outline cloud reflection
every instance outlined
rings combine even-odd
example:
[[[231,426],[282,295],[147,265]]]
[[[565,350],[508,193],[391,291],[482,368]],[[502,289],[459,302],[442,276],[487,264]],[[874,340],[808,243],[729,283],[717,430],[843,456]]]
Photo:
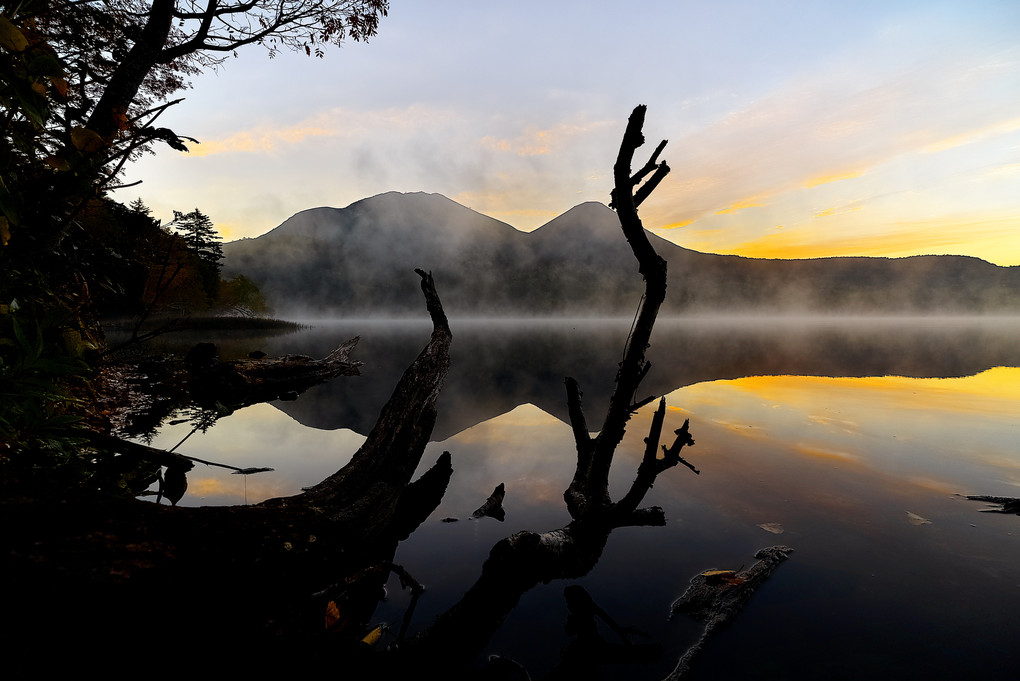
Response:
[[[864,462],[873,469],[947,489],[979,489],[1000,484],[1020,485],[1020,454],[1016,446],[1016,429],[1020,421],[1020,367],[998,367],[970,377],[920,379],[891,376],[859,378],[837,378],[794,376],[766,376],[702,383],[679,390],[668,396],[671,403],[682,404],[692,415],[692,425],[698,421],[716,423],[745,440],[767,439],[801,455]]]

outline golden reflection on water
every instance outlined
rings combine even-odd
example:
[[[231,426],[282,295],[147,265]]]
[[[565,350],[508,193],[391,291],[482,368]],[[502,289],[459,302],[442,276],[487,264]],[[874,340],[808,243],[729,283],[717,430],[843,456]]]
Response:
[[[324,431],[303,426],[270,404],[263,403],[244,408],[218,421],[204,433],[195,433],[182,442],[193,427],[186,423],[161,428],[150,445],[168,450],[181,443],[176,452],[183,455],[238,467],[269,467],[274,471],[245,476],[234,475],[231,470],[198,463],[188,475],[188,491],[181,505],[223,505],[257,503],[269,498],[294,494],[304,486],[312,485],[344,465],[366,438],[349,430]]]
[[[744,440],[784,443],[789,450],[805,456],[853,462],[881,470],[906,475],[933,488],[961,490],[960,484],[980,484],[981,478],[998,488],[997,495],[1009,492],[1003,486],[1020,487],[1020,368],[997,367],[970,377],[917,379],[893,376],[857,378],[836,378],[793,376],[762,376],[698,384],[673,392],[668,398],[672,409],[735,434]]]
[[[999,368],[968,377],[939,379],[898,377],[836,378],[796,376],[763,376],[707,382],[680,388],[666,397],[669,412],[665,433],[689,418],[697,445],[685,453],[689,460],[708,472],[768,464],[776,476],[789,456],[875,471],[933,490],[1013,496],[1020,478],[1020,368]],[[226,470],[198,464],[189,477],[189,493],[182,502],[191,505],[253,503],[272,497],[293,494],[344,466],[365,438],[349,430],[326,431],[305,427],[267,403],[243,409],[186,440],[177,451],[186,455],[243,467],[272,467],[273,472],[241,477]],[[432,443],[422,459],[421,470],[431,465],[442,450],[452,451],[455,475],[445,503],[469,506],[502,481],[522,503],[539,506],[562,505],[562,493],[572,474],[574,446],[568,425],[532,405],[523,405],[438,443]],[[619,484],[630,484],[654,404],[637,413],[617,455]],[[151,444],[168,450],[191,431],[187,423],[163,428]],[[461,489],[472,498],[457,501]]]

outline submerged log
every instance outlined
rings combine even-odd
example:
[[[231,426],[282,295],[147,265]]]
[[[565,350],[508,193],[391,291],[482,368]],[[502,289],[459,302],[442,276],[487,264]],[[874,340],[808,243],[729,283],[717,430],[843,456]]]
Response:
[[[356,337],[342,343],[323,358],[317,359],[308,356],[291,354],[275,357],[252,357],[236,360],[219,360],[214,344],[204,343],[194,346],[185,357],[185,365],[190,375],[189,391],[198,404],[212,404],[218,402],[230,408],[237,408],[300,393],[312,386],[342,375],[358,375],[361,363],[349,358],[360,339]]]
[[[967,500],[981,501],[998,505],[996,507],[981,509],[981,512],[1012,514],[1020,515],[1020,498],[979,495],[967,495]]]
[[[759,560],[746,570],[706,570],[693,577],[685,593],[673,603],[670,609],[670,619],[679,614],[685,614],[706,623],[699,639],[687,649],[666,681],[679,681],[689,673],[693,662],[711,635],[731,622],[755,592],[783,561],[788,558],[793,549],[785,546],[774,546],[759,550],[754,556]]]

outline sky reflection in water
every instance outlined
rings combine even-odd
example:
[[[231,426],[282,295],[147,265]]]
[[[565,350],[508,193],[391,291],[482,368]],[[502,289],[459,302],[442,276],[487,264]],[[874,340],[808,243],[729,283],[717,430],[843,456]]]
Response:
[[[796,550],[731,628],[711,644],[698,668],[706,679],[759,674],[797,678],[891,677],[923,673],[932,679],[1020,666],[1014,643],[1020,633],[1020,517],[978,513],[983,504],[963,499],[960,494],[1020,495],[1020,369],[1000,367],[962,378],[764,376],[696,383],[667,394],[667,432],[689,417],[696,443],[686,457],[703,471],[700,477],[681,467],[662,475],[645,502],[665,507],[666,528],[624,528],[614,533],[598,566],[580,582],[617,621],[648,630],[668,651],[661,665],[607,672],[607,678],[659,678],[670,669],[696,629],[692,623],[664,621],[670,603],[699,570],[749,565],[758,547],[785,543]],[[561,495],[572,474],[574,447],[568,425],[527,403],[428,447],[421,464],[424,471],[446,449],[453,453],[454,477],[439,509],[399,548],[396,559],[428,588],[414,615],[419,629],[455,602],[474,580],[493,543],[519,529],[549,530],[568,522]],[[199,464],[190,476],[186,505],[256,502],[268,497],[291,494],[337,470],[365,439],[349,430],[325,431],[304,427],[271,405],[257,405],[220,421],[204,435],[195,434],[178,451],[239,466],[270,466],[277,470],[246,478]],[[534,675],[552,667],[565,637],[561,582],[529,591],[489,647],[526,663]],[[614,468],[614,496],[620,495],[633,478],[651,414],[647,407],[634,418]],[[506,522],[465,520],[500,481],[506,484]],[[376,611],[380,620],[399,621],[408,600],[393,583],[389,599]],[[189,431],[186,425],[163,428],[153,446],[170,448]]]

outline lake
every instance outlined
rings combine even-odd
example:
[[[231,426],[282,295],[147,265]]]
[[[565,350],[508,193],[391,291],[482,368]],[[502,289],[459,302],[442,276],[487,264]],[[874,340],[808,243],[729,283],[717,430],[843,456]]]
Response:
[[[664,678],[701,628],[682,616],[667,622],[670,605],[701,570],[749,567],[760,548],[784,544],[794,550],[729,627],[712,638],[695,665],[693,679],[978,678],[1020,668],[1020,516],[980,512],[989,505],[962,495],[1020,496],[1020,319],[862,318],[660,319],[647,354],[653,365],[639,395],[666,395],[668,431],[689,418],[696,445],[683,454],[702,474],[678,466],[661,475],[643,504],[664,507],[667,526],[616,529],[595,568],[583,578],[543,584],[526,593],[485,649],[521,662],[537,680],[554,667],[566,642],[563,587],[579,583],[618,624],[643,630],[665,650],[660,661],[605,667],[605,679]],[[398,549],[395,560],[427,588],[413,612],[411,631],[420,631],[460,598],[477,577],[492,545],[518,530],[554,530],[570,521],[561,496],[573,473],[575,449],[566,414],[564,376],[580,382],[590,428],[601,422],[631,320],[453,320],[452,367],[439,401],[439,420],[420,470],[432,465],[444,449],[452,453],[454,476],[439,509]],[[431,327],[420,321],[347,320],[316,323],[294,334],[217,338],[223,357],[259,351],[322,356],[348,337],[362,337],[352,357],[364,362],[360,376],[339,378],[306,391],[297,400],[249,406],[186,438],[178,453],[242,467],[271,467],[275,471],[246,477],[198,464],[181,505],[243,504],[295,493],[340,468],[360,446],[401,373],[427,341]],[[630,484],[640,459],[653,405],[636,413],[614,461],[612,492],[617,499]],[[398,629],[410,600],[393,579],[374,619]],[[468,518],[500,482],[506,484],[505,520]],[[171,449],[192,432],[189,422],[162,426],[151,438],[153,446]]]

